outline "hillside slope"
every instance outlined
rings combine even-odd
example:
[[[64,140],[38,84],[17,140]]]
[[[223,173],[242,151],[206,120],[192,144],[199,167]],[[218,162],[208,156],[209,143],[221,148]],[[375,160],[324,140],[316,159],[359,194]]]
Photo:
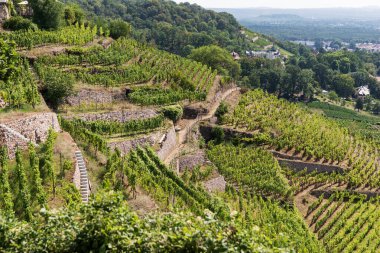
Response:
[[[68,0],[68,2],[78,3],[91,17],[100,20],[97,18],[120,18],[132,24],[135,29],[134,36],[141,41],[146,41],[154,43],[161,49],[182,55],[186,55],[190,53],[191,49],[206,45],[218,45],[231,51],[242,52],[246,50],[260,49],[272,44],[269,40],[261,36],[251,38],[242,33],[242,27],[232,15],[224,12],[220,13],[205,9],[197,5],[185,3],[177,4],[172,1],[161,0],[157,1],[145,0],[141,1],[133,0],[90,1],[84,0]]]

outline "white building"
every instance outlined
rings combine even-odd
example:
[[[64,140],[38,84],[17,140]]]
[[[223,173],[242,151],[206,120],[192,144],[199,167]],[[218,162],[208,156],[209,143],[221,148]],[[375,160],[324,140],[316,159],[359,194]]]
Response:
[[[358,95],[361,96],[366,96],[370,95],[370,91],[368,87],[368,85],[364,86],[361,86],[357,88],[356,89]]]

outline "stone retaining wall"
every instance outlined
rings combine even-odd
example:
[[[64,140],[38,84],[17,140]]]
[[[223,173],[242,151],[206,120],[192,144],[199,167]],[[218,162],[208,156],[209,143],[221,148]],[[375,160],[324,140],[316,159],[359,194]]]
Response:
[[[127,154],[132,150],[140,146],[142,147],[147,146],[153,146],[160,143],[159,142],[165,133],[166,135],[165,140],[160,144],[160,148],[157,152],[158,157],[163,160],[169,155],[176,146],[176,133],[173,125],[165,131],[160,131],[152,133],[148,135],[139,137],[132,139],[115,142],[110,142],[108,146],[112,149],[118,148],[123,156]]]
[[[160,149],[157,153],[158,157],[162,160],[165,160],[168,155],[175,149],[177,141],[176,133],[173,125],[166,133],[166,138],[164,142],[161,145]]]
[[[10,18],[10,13],[8,9],[8,4],[0,3],[0,23],[1,23],[6,20]]]
[[[233,139],[237,137],[246,138],[252,138],[254,135],[252,133],[246,132],[242,132],[234,129],[221,126],[219,126],[217,127],[221,127],[224,131],[225,136],[225,140],[229,140]],[[205,123],[201,124],[200,123],[199,130],[202,136],[207,142],[211,140],[212,138],[212,129],[218,125],[210,124],[203,124]]]
[[[224,192],[226,187],[226,182],[224,177],[223,176],[219,176],[219,177],[212,179],[204,183],[203,183],[205,188],[206,188],[208,192]]]
[[[15,135],[7,130],[7,129],[0,127],[0,146],[6,146],[8,149],[8,155],[10,159],[13,159],[17,148],[23,149],[27,149],[29,141],[16,135]]]
[[[188,169],[192,170],[194,167],[205,164],[207,160],[206,159],[205,153],[201,151],[194,154],[185,155],[178,158],[178,169],[181,173],[182,172],[186,169]]]
[[[30,142],[38,144],[46,141],[48,134],[49,129],[52,128],[57,132],[61,130],[59,124],[57,117],[55,113],[39,113],[41,114],[36,114],[12,121],[4,123],[4,127],[0,127],[0,146],[6,146],[8,149],[8,154],[10,158],[14,157],[16,148],[25,149],[28,147],[28,143]]]
[[[75,94],[66,98],[66,103],[70,106],[77,106],[89,104],[108,104],[112,103],[116,101],[125,100],[126,98],[125,93],[126,92],[122,90],[114,91],[95,90],[87,89],[82,89]]]
[[[186,119],[195,119],[199,116],[198,115],[206,114],[208,113],[208,109],[204,108],[197,104],[192,104],[184,107],[183,112],[183,118]]]
[[[138,111],[134,110],[128,110],[116,111],[101,113],[95,113],[79,114],[75,115],[75,117],[86,121],[94,121],[98,120],[111,121],[126,122],[131,120],[142,119],[150,118],[154,117],[158,115],[156,111],[149,109],[145,109],[147,110],[142,110]],[[68,117],[64,117],[67,118],[73,118],[74,116],[70,116]]]
[[[280,165],[288,167],[293,170],[298,171],[296,172],[306,169],[307,174],[315,171],[319,173],[333,173],[333,172],[341,174],[344,172],[344,169],[338,166],[331,165],[325,164],[310,163],[301,161],[284,159],[276,157]]]
[[[155,133],[147,136],[141,137],[135,139],[125,140],[117,142],[112,142],[108,145],[111,149],[115,149],[118,148],[123,156],[127,154],[132,150],[138,147],[139,146],[143,147],[148,145],[150,146],[154,145],[161,135],[160,133]]]
[[[300,171],[304,170],[306,168],[308,174],[316,170],[319,173],[332,173],[334,172],[339,173],[343,173],[344,171],[343,167],[333,165],[304,162],[296,159],[300,158],[295,157],[275,151],[271,150],[271,151],[279,162],[281,166],[286,166],[293,170]],[[221,126],[224,131],[225,135],[225,140],[231,140],[238,137],[241,138],[251,138],[255,135],[252,133],[239,131],[234,129]],[[217,125],[207,124],[201,124],[199,128],[200,132],[205,140],[208,141],[212,139],[212,129]]]
[[[55,113],[41,113],[39,114],[35,114],[32,116],[27,117],[13,121],[5,123],[8,127],[21,134],[33,142],[37,143],[37,144],[45,141],[47,137],[48,131],[51,127],[57,132],[61,131],[57,116]]]

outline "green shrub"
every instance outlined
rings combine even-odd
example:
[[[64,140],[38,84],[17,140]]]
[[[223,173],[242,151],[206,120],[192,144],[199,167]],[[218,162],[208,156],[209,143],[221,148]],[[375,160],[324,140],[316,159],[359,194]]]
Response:
[[[176,122],[182,118],[183,112],[183,108],[179,105],[173,105],[171,106],[167,106],[162,109],[162,113],[163,113],[165,117],[173,121],[174,122]]]
[[[227,112],[228,114],[228,105],[224,102],[222,102],[217,109],[216,114],[215,112],[215,116],[217,116],[219,118],[226,114]]]
[[[216,127],[214,127],[211,132],[212,139],[215,140],[215,141],[217,144],[222,142],[224,140],[225,136],[225,134],[223,128],[222,128],[218,126]]]
[[[17,17],[12,17],[4,22],[3,27],[3,28],[11,30],[30,30],[34,31],[38,30],[38,28],[36,24],[29,20],[21,17],[19,16],[15,16]]]

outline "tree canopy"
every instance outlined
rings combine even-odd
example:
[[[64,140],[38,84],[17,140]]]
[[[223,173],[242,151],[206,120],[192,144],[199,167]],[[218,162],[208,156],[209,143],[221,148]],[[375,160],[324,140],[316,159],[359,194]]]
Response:
[[[189,56],[189,58],[202,63],[206,64],[214,69],[216,69],[220,74],[225,75],[229,75],[235,79],[239,77],[241,71],[240,66],[237,62],[236,63],[227,50],[214,45],[210,46],[204,46],[193,50]]]

